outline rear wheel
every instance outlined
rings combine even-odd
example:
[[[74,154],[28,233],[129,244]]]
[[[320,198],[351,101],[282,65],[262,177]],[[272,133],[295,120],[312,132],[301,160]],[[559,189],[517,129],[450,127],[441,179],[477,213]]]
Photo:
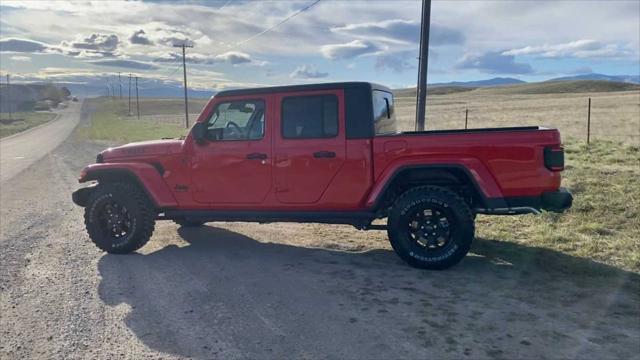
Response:
[[[146,196],[137,186],[127,183],[101,183],[92,194],[85,210],[85,224],[90,237],[97,247],[106,252],[117,254],[124,254],[134,252],[146,244],[152,235],[155,225],[156,211]]]
[[[395,252],[404,260],[412,266],[425,269],[446,269],[458,263],[469,251],[474,235],[474,222],[473,215],[465,201],[455,193],[444,188],[433,186],[421,186],[409,190],[402,194],[395,202],[390,212],[388,220],[388,233],[391,244]]]

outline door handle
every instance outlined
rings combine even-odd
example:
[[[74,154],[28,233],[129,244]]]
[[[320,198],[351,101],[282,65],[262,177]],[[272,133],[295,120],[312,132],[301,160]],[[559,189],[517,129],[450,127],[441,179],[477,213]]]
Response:
[[[336,157],[336,153],[331,151],[317,151],[319,152],[314,152],[313,155],[316,158],[334,158]]]
[[[247,155],[246,154],[246,159],[253,160],[263,160],[267,159],[267,154],[263,153],[251,153]]]

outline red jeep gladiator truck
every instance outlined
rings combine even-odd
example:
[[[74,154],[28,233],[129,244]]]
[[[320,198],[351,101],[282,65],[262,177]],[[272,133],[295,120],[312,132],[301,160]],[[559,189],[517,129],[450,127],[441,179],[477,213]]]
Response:
[[[393,93],[387,87],[365,82],[347,82],[231,90],[218,93],[207,104],[184,140],[163,140],[134,143],[106,150],[97,155],[96,163],[82,169],[79,181],[94,183],[73,193],[73,202],[85,208],[85,222],[90,238],[103,251],[120,254],[134,252],[150,240],[156,220],[172,220],[183,226],[198,226],[210,221],[285,222],[310,222],[352,225],[359,229],[386,229],[393,249],[406,262],[418,268],[443,269],[458,263],[467,253],[474,237],[475,214],[504,215],[534,213],[544,210],[561,212],[571,206],[572,195],[560,186],[565,157],[557,129],[525,127],[409,132],[397,132]],[[375,219],[386,219],[386,225],[371,224]]]

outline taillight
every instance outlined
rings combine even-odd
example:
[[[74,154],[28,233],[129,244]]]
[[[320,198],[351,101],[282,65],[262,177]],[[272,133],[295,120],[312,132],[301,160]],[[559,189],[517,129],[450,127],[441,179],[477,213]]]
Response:
[[[544,148],[544,163],[546,168],[552,171],[560,171],[564,170],[564,148],[560,145],[553,146],[548,146]]]

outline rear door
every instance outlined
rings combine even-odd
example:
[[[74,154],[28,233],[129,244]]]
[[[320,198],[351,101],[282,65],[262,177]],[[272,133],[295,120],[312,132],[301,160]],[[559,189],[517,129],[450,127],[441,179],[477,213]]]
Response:
[[[276,197],[278,202],[286,204],[310,204],[318,202],[344,163],[346,143],[345,138],[343,90],[324,90],[279,94],[275,100],[275,112],[278,118],[278,126],[274,134],[274,173]]]

